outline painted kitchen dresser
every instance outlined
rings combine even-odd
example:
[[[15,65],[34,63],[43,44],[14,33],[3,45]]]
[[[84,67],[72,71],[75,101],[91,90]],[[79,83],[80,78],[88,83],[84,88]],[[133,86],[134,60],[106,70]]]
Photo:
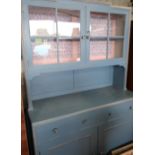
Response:
[[[112,149],[118,146],[132,141],[132,109],[133,104],[132,93],[126,89],[126,85],[128,52],[129,32],[130,28],[130,9],[115,7],[108,5],[69,1],[22,0],[22,51],[28,98],[28,110],[32,128],[34,151],[34,155],[106,155]]]

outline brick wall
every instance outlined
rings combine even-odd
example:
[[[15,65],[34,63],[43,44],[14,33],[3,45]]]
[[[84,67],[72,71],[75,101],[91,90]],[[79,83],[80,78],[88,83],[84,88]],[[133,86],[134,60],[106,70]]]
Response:
[[[90,2],[94,2],[97,3],[95,2],[100,3],[106,3],[119,6],[129,6],[131,0],[80,0],[81,1]],[[75,1],[76,1],[77,0],[75,0]],[[78,0],[78,1],[79,1],[79,0]]]

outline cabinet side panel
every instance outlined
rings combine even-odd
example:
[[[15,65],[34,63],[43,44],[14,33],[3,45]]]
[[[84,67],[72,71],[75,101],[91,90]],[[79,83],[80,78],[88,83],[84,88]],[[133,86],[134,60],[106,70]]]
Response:
[[[115,88],[119,88],[122,89],[124,87],[125,79],[126,81],[125,76],[125,68],[121,66],[115,66],[114,69],[113,84],[113,85]]]

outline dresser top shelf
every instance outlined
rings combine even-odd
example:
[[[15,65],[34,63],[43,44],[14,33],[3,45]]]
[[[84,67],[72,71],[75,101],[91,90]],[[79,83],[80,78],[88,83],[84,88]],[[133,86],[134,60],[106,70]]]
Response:
[[[132,99],[132,92],[123,90],[121,89],[116,89],[111,86],[109,87],[101,88],[93,90],[85,91],[83,92],[66,95],[49,98],[44,99],[35,101],[33,101],[34,110],[33,111],[29,111],[31,120],[34,123],[38,123],[44,121],[44,123],[47,121],[54,121],[63,118],[73,115],[79,114],[84,112],[93,110],[99,108],[109,106],[120,103],[119,101],[129,100]]]

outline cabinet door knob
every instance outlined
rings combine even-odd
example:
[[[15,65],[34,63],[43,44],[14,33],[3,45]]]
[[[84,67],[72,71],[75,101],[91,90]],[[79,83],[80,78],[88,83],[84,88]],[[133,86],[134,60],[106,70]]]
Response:
[[[110,113],[108,113],[109,118],[112,114]]]
[[[129,109],[132,110],[132,106],[130,106]]]
[[[83,119],[81,123],[83,124],[87,124],[85,123],[89,120],[85,119],[84,120]]]
[[[54,128],[53,130],[52,128],[52,132],[55,134],[59,133],[58,132],[58,128]]]
[[[84,36],[82,34],[81,39],[84,39]]]
[[[86,35],[86,39],[89,39],[89,35]]]

